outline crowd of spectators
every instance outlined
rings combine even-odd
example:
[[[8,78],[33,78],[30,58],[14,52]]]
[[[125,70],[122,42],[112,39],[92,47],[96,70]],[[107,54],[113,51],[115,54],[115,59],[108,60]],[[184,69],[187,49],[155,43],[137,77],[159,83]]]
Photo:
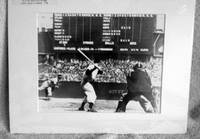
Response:
[[[88,61],[84,61],[76,59],[71,59],[69,60],[66,59],[62,60],[55,60],[52,62],[44,61],[46,62],[39,63],[39,80],[45,80],[46,78],[50,78],[56,76],[57,74],[61,74],[63,78],[62,80],[65,81],[77,81],[77,82],[81,81],[84,72],[89,64]],[[107,82],[122,83],[126,83],[126,77],[125,73],[127,73],[131,70],[132,70],[134,65],[140,61],[134,60],[120,60],[109,59],[105,60],[101,60],[100,63],[101,68],[102,66],[103,74],[99,76],[98,77],[96,81],[99,82]],[[152,58],[147,62],[141,62],[144,66],[151,77],[152,83],[155,86],[161,86],[162,65],[162,58]]]

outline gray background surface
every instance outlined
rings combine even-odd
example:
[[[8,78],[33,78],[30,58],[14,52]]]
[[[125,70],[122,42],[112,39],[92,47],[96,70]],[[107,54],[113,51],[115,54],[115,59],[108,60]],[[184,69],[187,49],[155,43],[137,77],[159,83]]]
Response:
[[[200,139],[200,0],[196,0],[195,21],[194,35],[193,52],[192,65],[191,72],[190,95],[188,115],[188,130],[186,134],[172,135],[147,135],[125,134],[120,135],[112,134],[60,134],[9,134],[9,103],[8,98],[9,94],[8,83],[8,35],[7,28],[8,30],[7,23],[7,0],[0,0],[0,139],[28,139],[26,138],[33,139],[52,139],[57,138],[55,139],[78,138],[93,138],[102,139],[109,138],[107,139],[124,138],[147,139],[157,139],[155,138],[162,139]]]

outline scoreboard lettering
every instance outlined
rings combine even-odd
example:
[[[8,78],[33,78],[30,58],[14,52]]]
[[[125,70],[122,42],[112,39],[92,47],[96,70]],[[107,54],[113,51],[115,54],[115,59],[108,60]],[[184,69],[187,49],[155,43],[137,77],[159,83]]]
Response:
[[[86,48],[82,50],[94,51],[103,50],[107,48],[110,50],[115,51],[123,52],[125,51],[147,53],[152,52],[153,48],[153,33],[155,29],[156,19],[156,15],[152,14],[111,14],[89,13],[53,13],[53,28],[54,46],[54,50],[75,50],[78,48]]]

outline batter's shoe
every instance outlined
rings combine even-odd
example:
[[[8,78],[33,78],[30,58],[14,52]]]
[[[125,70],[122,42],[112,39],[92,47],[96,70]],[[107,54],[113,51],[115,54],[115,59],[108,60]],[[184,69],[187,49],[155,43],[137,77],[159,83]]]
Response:
[[[84,108],[81,107],[77,110],[81,111],[84,111]]]
[[[96,110],[92,108],[93,109],[88,109],[88,112],[98,112]]]

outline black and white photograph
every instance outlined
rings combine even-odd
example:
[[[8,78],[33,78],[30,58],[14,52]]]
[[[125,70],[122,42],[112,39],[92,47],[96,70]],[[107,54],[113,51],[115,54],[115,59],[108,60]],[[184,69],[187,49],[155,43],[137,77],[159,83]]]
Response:
[[[38,13],[37,18],[38,52],[38,104],[39,112],[50,113],[60,113],[64,112],[83,113],[93,113],[91,112],[103,113],[161,113],[162,79],[163,60],[164,54],[165,26],[165,22],[166,18],[165,14],[157,14],[145,13],[147,14],[133,13],[128,14],[122,13],[55,13]]]
[[[9,77],[9,120],[11,133],[40,133],[73,134],[89,133],[138,134],[173,134],[185,133],[187,129],[190,80],[193,38],[194,12],[194,0],[189,1],[185,0],[174,1],[172,0],[155,0],[151,1],[147,0],[87,0],[87,2],[79,0],[14,0],[8,2],[8,11]]]

